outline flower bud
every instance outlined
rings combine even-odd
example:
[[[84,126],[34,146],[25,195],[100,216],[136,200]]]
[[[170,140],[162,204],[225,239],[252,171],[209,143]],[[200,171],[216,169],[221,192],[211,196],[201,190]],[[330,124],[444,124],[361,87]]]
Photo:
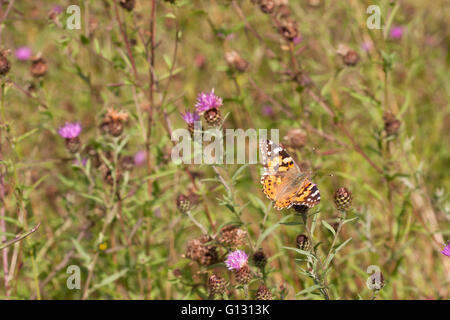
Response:
[[[269,289],[263,284],[258,287],[255,298],[257,300],[272,300],[273,298],[273,297]]]
[[[310,246],[310,242],[307,236],[303,234],[301,234],[296,237],[296,242],[297,246],[300,250],[307,251],[309,250]]]
[[[11,63],[9,61],[6,56],[6,50],[2,50],[4,51],[0,51],[0,76],[4,76],[5,75],[9,72],[11,67]]]
[[[335,204],[337,209],[341,211],[346,211],[351,205],[352,199],[352,195],[350,191],[344,187],[341,187],[335,192],[334,199]]]
[[[224,293],[226,289],[226,282],[224,278],[220,276],[215,274],[211,274],[208,280],[208,284],[209,294],[213,296],[217,294],[220,295]]]
[[[267,263],[267,259],[266,256],[262,250],[260,249],[253,254],[253,261],[256,266],[262,269],[263,268],[264,268]]]

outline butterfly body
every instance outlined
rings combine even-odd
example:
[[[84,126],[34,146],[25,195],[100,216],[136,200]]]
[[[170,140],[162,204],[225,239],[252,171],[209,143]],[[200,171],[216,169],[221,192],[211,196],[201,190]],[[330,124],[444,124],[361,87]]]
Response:
[[[264,172],[261,178],[261,182],[263,185],[263,191],[269,199],[273,201],[275,207],[279,210],[289,208],[294,205],[303,205],[311,208],[320,202],[320,193],[316,185],[310,181],[306,174],[302,172],[293,159],[284,148],[274,143],[270,140],[260,140],[260,147],[264,168]]]

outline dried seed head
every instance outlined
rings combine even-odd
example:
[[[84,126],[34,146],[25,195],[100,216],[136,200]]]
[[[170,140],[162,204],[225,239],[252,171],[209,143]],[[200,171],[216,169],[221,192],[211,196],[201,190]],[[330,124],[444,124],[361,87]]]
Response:
[[[182,274],[181,270],[177,268],[178,269],[174,269],[173,272],[172,272],[175,277],[180,277]]]
[[[244,59],[240,56],[238,52],[233,50],[234,51],[231,51],[225,52],[225,59],[230,68],[234,69],[240,72],[243,72],[247,70],[249,63]]]
[[[1,52],[0,50],[0,76],[4,76],[5,75],[9,72],[11,67],[11,63],[9,61],[6,56],[7,52],[6,50],[2,50]]]
[[[351,205],[352,199],[352,195],[350,191],[344,187],[341,187],[335,192],[334,199],[335,204],[337,209],[341,211],[344,211],[348,209]]]
[[[104,176],[103,177],[105,182],[110,185],[114,185],[114,178],[111,170],[107,170],[104,174]],[[120,171],[116,171],[116,184],[117,184],[122,180],[123,176],[121,172]]]
[[[266,256],[262,250],[260,249],[253,254],[253,261],[256,266],[262,269],[263,268],[264,268],[267,263],[267,259]]]
[[[126,171],[129,171],[133,169],[135,164],[134,162],[134,158],[130,156],[126,156],[122,158],[120,164],[121,164],[121,168]]]
[[[226,280],[222,277],[218,275],[214,274],[211,274],[208,280],[208,287],[210,295],[214,296],[216,294],[220,295],[224,293],[226,289]]]
[[[303,87],[310,87],[313,83],[308,73],[307,73],[303,71],[297,73],[293,76],[293,80],[298,84]]]
[[[65,139],[65,142],[67,150],[72,153],[77,153],[80,149],[81,143],[79,137],[74,137],[76,138],[69,138]]]
[[[125,123],[128,119],[128,114],[125,112],[121,111],[117,111],[112,108],[110,108],[105,115],[103,121],[100,126],[101,130],[106,133],[108,133],[115,137],[119,136],[122,134],[124,127]]]
[[[276,4],[274,0],[261,0],[259,4],[260,8],[263,13],[269,14],[273,13],[276,6]]]
[[[210,244],[205,244],[212,240],[209,236],[203,235],[198,238],[190,240],[188,243],[186,251],[186,257],[192,260],[197,261],[200,265],[207,266],[214,264],[218,261],[218,255],[217,250],[215,246]]]
[[[99,155],[95,148],[91,146],[87,146],[84,150],[84,151],[88,156],[91,160],[92,165],[96,168],[98,168],[101,164],[100,156]]]
[[[309,6],[313,7],[317,7],[321,5],[322,4],[322,0],[308,0],[307,3]]]
[[[296,237],[296,242],[297,246],[300,250],[307,251],[309,250],[310,246],[310,242],[307,236],[303,234],[301,234]]]
[[[400,119],[399,121],[394,114],[390,112],[386,112],[383,116],[383,117],[385,128],[386,131],[389,136],[394,135],[397,133],[401,125]]]
[[[296,22],[293,20],[287,19],[280,21],[279,30],[280,34],[288,41],[294,41],[294,40],[298,35],[298,31]]]
[[[290,129],[287,134],[284,138],[289,146],[296,149],[299,149],[305,146],[307,142],[307,135],[303,130],[298,128],[293,128],[295,129]]]
[[[180,211],[180,212],[184,213],[188,212],[191,208],[191,202],[188,196],[186,196],[182,194],[181,194],[177,196],[176,203],[177,207]]]
[[[221,229],[218,239],[218,241],[224,245],[234,249],[245,245],[245,243],[247,232],[243,230],[238,228],[238,226],[234,225],[229,225]]]
[[[30,68],[31,74],[35,77],[40,77],[44,76],[47,72],[48,68],[47,61],[46,63],[45,59],[40,56],[36,56],[38,57],[34,57],[31,59],[32,63]]]
[[[121,7],[129,11],[133,10],[135,6],[135,0],[119,0],[119,3]]]
[[[246,265],[239,269],[240,270],[235,271],[235,276],[236,282],[242,285],[248,284],[252,278],[252,275],[249,267],[247,266],[249,265]]]
[[[204,113],[204,117],[209,126],[213,127],[217,127],[221,124],[222,120],[222,118],[219,109],[213,108],[211,108]]]
[[[124,127],[124,126],[123,122],[111,122],[109,125],[109,132],[112,136],[117,137],[121,135],[123,131]]]
[[[273,297],[269,289],[263,284],[258,287],[255,298],[257,300],[272,300],[273,298]]]
[[[355,66],[359,60],[359,56],[356,51],[350,49],[343,57],[343,61],[345,65],[350,66]]]

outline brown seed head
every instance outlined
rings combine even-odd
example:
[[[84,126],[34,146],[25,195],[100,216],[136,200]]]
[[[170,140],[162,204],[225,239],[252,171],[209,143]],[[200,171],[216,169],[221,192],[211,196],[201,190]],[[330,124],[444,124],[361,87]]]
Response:
[[[307,135],[303,130],[298,128],[294,128],[289,130],[284,138],[289,146],[296,149],[299,149],[305,146],[307,142]]]
[[[224,278],[216,274],[211,274],[208,280],[208,288],[211,295],[213,296],[217,294],[220,295],[224,293],[226,289],[226,282]]]
[[[234,225],[229,225],[221,229],[218,241],[224,245],[234,249],[238,247],[243,246],[245,245],[246,241],[247,232],[243,230],[238,228],[238,226]]]
[[[252,275],[249,267],[247,266],[249,265],[246,265],[239,269],[240,270],[235,271],[235,276],[236,282],[242,285],[248,284],[252,278]]]
[[[394,114],[390,112],[386,112],[383,116],[384,123],[386,132],[389,136],[394,135],[397,133],[401,125],[400,119],[399,121]]]
[[[352,50],[349,50],[343,57],[343,61],[345,65],[350,66],[355,66],[359,60],[359,56],[356,51]]]
[[[214,264],[218,261],[218,255],[217,250],[215,246],[210,244],[205,244],[212,240],[209,236],[203,235],[198,238],[190,240],[188,243],[186,251],[186,257],[192,260],[197,261],[200,265],[207,266]]]
[[[41,77],[45,75],[47,73],[48,69],[48,65],[44,58],[40,57],[42,56],[36,56],[38,57],[34,57],[30,60],[32,61],[30,69],[31,73],[34,77]]]
[[[255,298],[257,300],[272,300],[273,298],[273,296],[268,288],[263,284],[258,287]]]
[[[9,61],[6,56],[6,51],[4,50],[2,51],[0,51],[0,76],[4,76],[5,75],[10,71],[11,65]]]
[[[135,5],[135,0],[119,0],[119,2],[120,6],[128,11],[130,11],[134,9]]]

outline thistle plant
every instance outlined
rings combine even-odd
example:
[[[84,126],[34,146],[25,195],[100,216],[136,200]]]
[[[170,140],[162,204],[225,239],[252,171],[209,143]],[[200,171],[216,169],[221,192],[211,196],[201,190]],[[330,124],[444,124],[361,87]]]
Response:
[[[449,299],[449,245],[448,114],[448,21],[440,8],[420,1],[380,1],[381,28],[367,29],[367,4],[360,1],[287,1],[283,0],[221,1],[137,1],[133,0],[85,1],[79,4],[81,29],[73,29],[76,14],[68,14],[68,4],[50,5],[45,1],[2,1],[0,28],[0,295],[1,299],[258,299]],[[271,141],[278,132],[277,155],[264,158],[257,146],[263,129]],[[79,280],[71,282],[73,270],[79,270]]]

